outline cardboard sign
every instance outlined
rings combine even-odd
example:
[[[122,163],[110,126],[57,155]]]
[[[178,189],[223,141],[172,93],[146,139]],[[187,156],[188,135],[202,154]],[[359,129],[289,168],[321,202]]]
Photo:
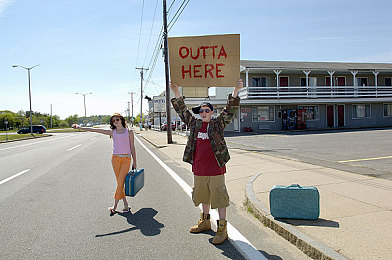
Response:
[[[169,51],[170,73],[171,81],[181,86],[186,87],[230,87],[235,86],[237,81],[240,77],[240,34],[229,34],[227,35],[218,35],[187,37],[178,37],[168,38]]]

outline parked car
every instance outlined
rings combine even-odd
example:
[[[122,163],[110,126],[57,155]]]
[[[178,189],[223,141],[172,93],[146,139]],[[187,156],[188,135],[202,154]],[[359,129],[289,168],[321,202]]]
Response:
[[[168,127],[166,122],[164,122],[161,126],[161,130],[163,131],[167,131],[167,129]],[[175,124],[173,121],[171,125],[172,130],[175,130]]]
[[[186,128],[186,124],[181,121],[177,121],[177,126],[183,130],[187,129]],[[167,130],[167,124],[168,123],[164,122],[161,127],[162,132]],[[171,126],[173,131],[176,130],[176,122],[174,121],[172,121]]]
[[[41,125],[35,125],[31,126],[33,127],[33,133],[42,134],[46,132],[46,130],[45,126]],[[24,127],[18,130],[17,133],[20,134],[26,134],[31,132],[30,126],[26,127]]]

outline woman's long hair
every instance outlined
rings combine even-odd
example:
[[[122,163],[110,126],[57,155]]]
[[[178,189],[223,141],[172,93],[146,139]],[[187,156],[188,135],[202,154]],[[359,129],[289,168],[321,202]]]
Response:
[[[126,123],[124,117],[123,118],[120,114],[119,116],[116,116],[120,118],[122,126],[125,128],[127,128],[126,125]],[[110,121],[110,127],[112,130],[116,129],[116,127],[113,123],[111,118]]]

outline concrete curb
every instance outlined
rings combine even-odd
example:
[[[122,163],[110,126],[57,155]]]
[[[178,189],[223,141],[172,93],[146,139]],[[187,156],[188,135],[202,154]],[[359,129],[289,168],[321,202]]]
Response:
[[[159,145],[153,142],[147,138],[142,135],[138,133],[137,133],[139,136],[151,144],[156,148],[162,148],[167,146],[164,145]]]
[[[327,260],[331,260],[335,259],[339,260],[348,259],[341,255],[331,248],[324,244],[320,242],[309,237],[291,225],[278,220],[274,219],[267,208],[260,202],[256,196],[253,191],[253,183],[262,173],[257,173],[252,176],[249,180],[246,185],[245,191],[245,195],[246,199],[245,204],[254,216],[261,222],[266,226],[267,226],[294,245],[302,251],[307,255],[313,259]]]

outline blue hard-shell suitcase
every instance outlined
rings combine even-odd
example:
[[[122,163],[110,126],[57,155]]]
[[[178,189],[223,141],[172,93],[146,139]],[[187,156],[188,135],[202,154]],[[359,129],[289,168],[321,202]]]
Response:
[[[297,184],[294,184],[289,186],[278,185],[274,186],[270,192],[269,198],[270,202],[270,209],[271,213],[274,218],[304,219],[310,220],[314,220],[318,219],[320,211],[319,201],[320,201],[318,189],[312,186],[301,186]]]
[[[127,175],[125,179],[125,195],[128,196],[134,197],[143,187],[144,185],[144,169],[133,169],[135,170],[131,170]]]

